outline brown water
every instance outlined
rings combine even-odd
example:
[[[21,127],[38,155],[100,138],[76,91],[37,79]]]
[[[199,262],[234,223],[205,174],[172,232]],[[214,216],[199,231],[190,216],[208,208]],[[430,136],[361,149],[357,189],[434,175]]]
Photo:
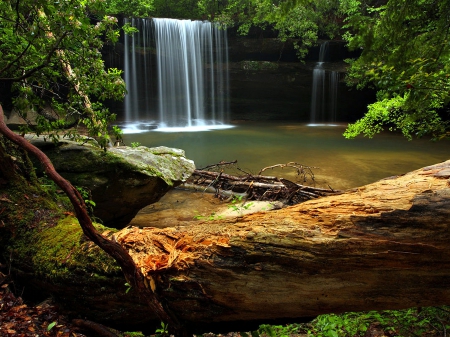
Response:
[[[276,164],[295,162],[309,166],[318,167],[312,169],[315,176],[314,185],[318,187],[331,187],[335,189],[346,189],[370,183],[386,177],[402,174],[419,168],[446,160],[450,158],[449,141],[434,142],[424,139],[409,141],[397,134],[387,133],[378,135],[373,139],[359,137],[353,140],[348,140],[342,137],[346,125],[310,127],[304,124],[280,123],[264,123],[246,122],[237,124],[234,128],[214,131],[164,133],[155,131],[136,134],[125,134],[125,143],[137,142],[149,147],[161,145],[184,149],[188,158],[193,160],[198,168],[224,161],[237,160],[240,168],[255,174],[262,168]],[[132,225],[149,226],[172,226],[190,221],[198,214],[208,216],[219,208],[227,208],[211,195],[174,190],[170,192],[159,202],[143,209],[133,221]],[[265,175],[277,175],[296,181],[297,177],[295,170],[286,168],[265,171]]]

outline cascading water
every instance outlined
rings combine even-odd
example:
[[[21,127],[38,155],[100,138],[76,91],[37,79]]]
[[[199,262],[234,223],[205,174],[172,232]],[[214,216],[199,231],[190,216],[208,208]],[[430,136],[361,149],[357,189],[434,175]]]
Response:
[[[319,59],[313,71],[312,94],[311,100],[310,121],[311,124],[322,123],[331,123],[336,122],[336,111],[338,94],[339,72],[335,71],[326,71],[324,65],[326,63],[328,55],[329,41],[327,41],[321,44],[319,54]]]
[[[138,29],[139,33],[125,37],[125,64],[124,71],[128,94],[125,99],[125,114],[127,122],[136,122],[140,121],[162,130],[170,131],[165,128],[222,128],[228,118],[228,50],[226,31],[209,22],[169,19],[126,19],[128,23]]]

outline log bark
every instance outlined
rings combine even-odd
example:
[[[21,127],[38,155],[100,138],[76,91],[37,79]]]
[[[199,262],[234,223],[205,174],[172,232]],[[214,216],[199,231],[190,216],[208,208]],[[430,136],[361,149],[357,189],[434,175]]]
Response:
[[[396,309],[421,306],[450,304],[450,247],[448,243],[450,238],[450,160],[400,176],[388,178],[338,195],[312,200],[280,210],[250,215],[230,220],[202,223],[197,226],[161,229],[151,228],[127,228],[115,234],[116,240],[126,248],[158,297],[187,325],[299,318],[334,312]]]

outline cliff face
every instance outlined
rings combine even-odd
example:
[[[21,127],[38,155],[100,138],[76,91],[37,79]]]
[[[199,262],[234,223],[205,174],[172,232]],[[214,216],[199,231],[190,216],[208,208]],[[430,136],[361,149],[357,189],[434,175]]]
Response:
[[[228,39],[229,65],[229,94],[230,116],[231,120],[281,120],[303,122],[309,122],[310,118],[313,76],[313,72],[319,58],[319,47],[312,47],[304,63],[298,61],[292,40],[282,42],[275,38],[248,38],[229,35]],[[325,70],[338,72],[339,81],[337,87],[336,110],[337,120],[342,122],[353,121],[361,117],[366,110],[366,106],[375,99],[374,92],[369,90],[361,91],[350,88],[344,83],[346,71],[346,65],[343,60],[354,56],[345,47],[343,41],[330,41],[326,61],[323,66]],[[107,66],[123,68],[123,46],[117,43],[105,56]],[[152,64],[151,75],[145,79],[153,81],[153,91],[146,94],[156,110],[157,106],[156,97],[157,89],[156,65]],[[120,117],[123,113],[123,103],[115,103],[111,108]],[[149,56],[149,60],[153,62],[155,58]]]

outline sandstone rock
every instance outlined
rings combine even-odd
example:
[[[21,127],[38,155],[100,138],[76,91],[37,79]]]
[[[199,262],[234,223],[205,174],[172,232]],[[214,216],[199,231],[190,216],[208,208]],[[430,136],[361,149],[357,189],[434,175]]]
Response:
[[[130,222],[140,209],[159,200],[169,190],[185,181],[192,173],[195,168],[193,161],[186,159],[184,151],[165,147],[148,148],[142,146],[135,148],[124,146],[110,149],[106,152],[94,146],[63,140],[56,145],[50,141],[46,141],[41,137],[35,137],[30,139],[33,143],[44,151],[52,161],[57,171],[75,186],[83,187],[91,192],[93,200],[96,204],[94,211],[95,216],[101,219],[105,225],[117,228],[124,227]]]

